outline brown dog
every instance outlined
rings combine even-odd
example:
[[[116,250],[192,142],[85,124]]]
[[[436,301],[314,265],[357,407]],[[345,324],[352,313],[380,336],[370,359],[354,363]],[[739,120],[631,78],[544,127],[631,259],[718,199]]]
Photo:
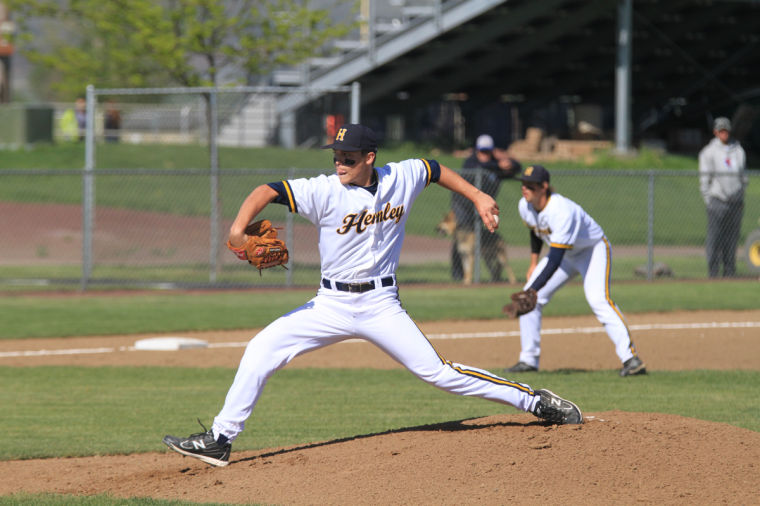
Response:
[[[437,225],[436,229],[439,234],[453,238],[458,252],[462,261],[463,283],[467,285],[472,284],[475,259],[475,232],[472,230],[458,229],[454,211],[450,210]],[[516,284],[517,280],[511,267],[508,262],[506,242],[497,234],[491,234],[484,231],[481,236],[481,251],[493,280],[501,280],[502,270],[506,271],[510,284]]]

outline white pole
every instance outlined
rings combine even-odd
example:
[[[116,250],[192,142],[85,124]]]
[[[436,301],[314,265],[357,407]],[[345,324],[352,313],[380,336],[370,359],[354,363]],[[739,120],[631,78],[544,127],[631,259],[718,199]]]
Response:
[[[617,9],[618,25],[617,34],[618,38],[616,67],[615,126],[616,150],[619,154],[627,154],[631,147],[631,134],[630,130],[631,120],[631,65],[632,43],[632,0],[619,0]]]
[[[219,183],[218,138],[218,112],[217,95],[216,90],[212,90],[210,94],[209,109],[210,129],[209,142],[210,164],[210,197],[211,201],[210,232],[210,261],[209,280],[213,285],[217,280],[217,274],[220,270],[219,258],[220,224],[221,211],[220,206]]]
[[[360,82],[353,82],[351,86],[351,123],[355,124],[360,123]]]
[[[94,143],[95,91],[93,85],[87,85],[86,90],[86,118],[85,141],[85,164],[83,172],[83,189],[82,212],[83,219],[82,228],[82,267],[81,290],[86,290],[92,271],[92,256],[94,223],[95,191],[94,184],[95,148]]]

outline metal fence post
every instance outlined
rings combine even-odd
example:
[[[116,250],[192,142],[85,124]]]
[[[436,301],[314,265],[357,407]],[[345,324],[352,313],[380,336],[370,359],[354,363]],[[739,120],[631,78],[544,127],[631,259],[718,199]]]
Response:
[[[633,0],[618,0],[617,11],[618,24],[617,35],[618,40],[615,73],[615,148],[618,153],[625,154],[630,151],[631,143],[630,123],[631,113],[631,59],[633,37],[632,32],[632,8]]]
[[[351,123],[356,124],[360,123],[360,83],[355,81],[351,85],[351,109],[350,113],[351,119]]]
[[[292,212],[286,212],[286,244],[291,245],[291,249],[294,242],[294,216]],[[290,287],[293,286],[293,279],[294,263],[291,256],[290,256],[287,267],[286,276],[286,286]],[[291,180],[295,178],[295,172],[294,168],[289,168],[287,174],[287,179]]]
[[[209,111],[210,127],[209,138],[210,174],[210,196],[211,200],[210,227],[210,258],[209,281],[215,283],[220,269],[219,260],[220,216],[219,171],[217,138],[218,132],[218,117],[217,96],[216,89],[210,90]]]
[[[377,11],[376,2],[372,0],[368,0],[367,39],[367,54],[370,62],[375,63],[376,61],[376,54],[375,39],[376,33],[375,31]]]
[[[89,84],[86,88],[86,118],[85,141],[85,164],[83,172],[82,229],[82,267],[81,290],[86,290],[92,271],[92,256],[93,244],[95,193],[94,182],[94,140],[95,94],[94,86]]]
[[[481,256],[481,247],[482,227],[479,222],[480,222],[479,215],[473,204],[473,211],[474,215],[473,220],[474,236],[474,257],[473,280],[473,284],[479,284],[481,278],[480,274]],[[483,173],[484,169],[478,168],[475,173],[475,187],[482,190],[483,182]]]
[[[655,174],[654,170],[648,170],[648,216],[647,239],[647,280],[652,281],[654,277],[653,271],[654,243],[654,201],[655,179]]]

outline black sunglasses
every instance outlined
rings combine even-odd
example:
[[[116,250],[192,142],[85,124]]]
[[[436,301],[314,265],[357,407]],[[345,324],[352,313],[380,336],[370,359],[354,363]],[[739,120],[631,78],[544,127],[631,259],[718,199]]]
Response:
[[[531,191],[535,191],[540,188],[540,185],[535,183],[530,183],[522,182],[522,186],[526,188]]]
[[[341,160],[336,157],[333,158],[334,163],[339,163],[343,165],[349,166],[353,166],[357,164],[357,160],[346,158],[342,160]]]

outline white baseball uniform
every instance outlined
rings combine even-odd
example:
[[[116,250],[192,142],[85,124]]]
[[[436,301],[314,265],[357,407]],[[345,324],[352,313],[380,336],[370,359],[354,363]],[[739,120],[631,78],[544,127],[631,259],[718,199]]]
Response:
[[[275,320],[249,342],[223,407],[213,423],[214,437],[222,434],[232,441],[242,431],[269,377],[300,354],[352,338],[361,338],[376,345],[422,380],[451,393],[478,397],[513,406],[524,411],[533,411],[540,398],[528,385],[510,381],[483,370],[447,361],[438,354],[401,305],[395,275],[401,252],[407,218],[415,199],[430,183],[438,180],[440,168],[435,160],[412,159],[376,168],[377,182],[375,189],[342,184],[336,175],[291,180],[271,185],[281,195],[274,201],[285,204],[318,227],[322,282],[316,296],[307,303]]]
[[[542,315],[542,308],[549,302],[556,291],[577,274],[582,275],[585,296],[597,319],[603,324],[621,362],[625,362],[636,353],[622,313],[610,297],[611,267],[611,247],[601,227],[581,206],[557,193],[551,193],[544,209],[539,212],[523,198],[519,201],[518,208],[521,218],[534,234],[551,247],[566,250],[557,270],[537,292],[537,304],[534,310],[520,317],[521,348],[520,361],[537,368],[539,364]],[[525,286],[526,290],[546,267],[548,259],[546,255],[538,264]]]

